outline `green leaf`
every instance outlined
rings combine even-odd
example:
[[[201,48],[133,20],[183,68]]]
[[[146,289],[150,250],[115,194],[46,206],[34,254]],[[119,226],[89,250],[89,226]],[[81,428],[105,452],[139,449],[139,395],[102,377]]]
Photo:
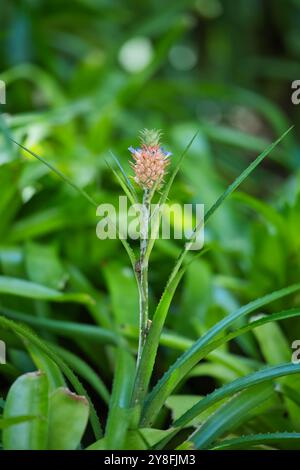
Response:
[[[285,450],[288,447],[298,450],[300,441],[300,433],[277,432],[275,433],[259,434],[247,435],[240,437],[232,439],[228,439],[224,440],[217,444],[212,447],[213,450],[243,449],[248,449],[254,446],[269,446],[274,447],[279,446],[279,448],[283,445]]]
[[[49,391],[52,391],[59,387],[65,386],[64,378],[59,368],[56,363],[40,350],[39,348],[27,341],[26,347],[29,352],[34,363],[38,369],[46,374],[48,381],[49,387]]]
[[[289,363],[271,367],[267,367],[261,370],[255,372],[244,377],[239,378],[217,389],[202,399],[186,412],[178,419],[173,424],[174,427],[181,427],[186,425],[201,413],[214,404],[244,389],[258,385],[258,384],[268,382],[277,378],[293,374],[300,373],[300,365]]]
[[[300,407],[300,397],[298,391],[298,389],[294,389],[297,387],[294,387],[294,388],[284,384],[280,384],[280,387],[277,388],[278,393],[282,393],[299,407]]]
[[[49,420],[48,443],[48,450],[75,450],[79,445],[85,430],[87,424],[89,413],[89,405],[87,399],[83,396],[79,396],[71,392],[66,388],[59,388],[51,394],[49,402]]]
[[[37,416],[33,416],[26,415],[22,416],[19,416],[11,418],[1,419],[0,417],[0,429],[2,430],[11,426],[14,425],[30,421],[34,420],[38,418]]]
[[[134,430],[129,430],[126,435],[126,438],[123,445],[123,450],[147,450],[151,448],[154,448],[156,444],[164,438],[168,438],[168,437],[172,432],[172,430],[164,430],[149,428],[142,429]],[[106,439],[104,438],[99,440],[88,447],[87,450],[107,450],[107,446]]]
[[[134,195],[137,197],[136,191],[130,180],[127,175],[120,162],[120,161],[115,154],[111,151],[110,152],[110,153],[113,158],[117,164],[121,172],[126,183]]]
[[[19,176],[21,172],[21,165],[16,166],[16,162],[4,165],[1,165],[0,182],[1,191],[0,208],[0,230],[1,238],[6,235],[7,228],[9,224],[14,217],[16,212],[21,204],[21,198],[19,194],[18,188],[18,184]],[[0,116],[0,128],[1,126],[1,114]]]
[[[102,269],[108,286],[114,316],[117,325],[124,325],[129,324],[137,326],[139,321],[137,313],[139,310],[138,297],[137,288],[134,275],[133,275],[132,270],[127,267],[121,265],[118,261],[110,262],[104,265]]]
[[[253,332],[257,340],[264,358],[268,364],[277,364],[282,362],[287,361],[291,358],[291,350],[286,338],[285,337],[280,328],[276,323],[269,323],[267,324],[263,324],[255,328],[254,332]],[[259,316],[259,318],[264,318],[264,316]],[[255,317],[257,322],[258,318]]]
[[[174,423],[180,420],[181,417],[183,416],[194,406],[203,398],[198,395],[171,395],[166,401],[165,406],[171,410],[172,414],[172,418]],[[203,422],[207,420],[209,416],[213,413],[216,408],[220,406],[220,402],[216,402],[212,407],[198,414],[193,420],[186,423],[188,427],[198,425]],[[175,436],[178,431],[174,432],[173,424],[170,430],[170,436]],[[166,436],[164,436],[165,441]]]
[[[148,445],[148,448],[152,448],[159,442],[164,438],[168,437],[172,432],[172,428],[170,431],[169,429],[165,430],[150,428],[142,428],[138,430],[140,431],[139,432],[142,436],[144,440]]]
[[[239,106],[242,104],[247,107],[256,111],[264,117],[271,126],[277,133],[281,133],[288,125],[288,120],[281,110],[271,101],[264,96],[252,91],[244,89],[239,87],[226,84],[207,82],[205,81],[194,86],[198,89],[189,88],[189,92],[196,93],[198,97],[207,99],[210,98],[236,104]],[[290,149],[290,138],[286,143]],[[178,92],[183,92],[181,87]]]
[[[291,360],[291,349],[286,338],[285,337],[278,324],[274,323],[267,323],[254,329],[253,331],[261,350],[263,356],[268,364],[279,364],[283,362]],[[300,407],[286,397],[284,397],[290,417],[293,423],[295,430],[299,430],[300,412]],[[300,377],[285,377],[280,381],[280,385],[284,384],[293,389],[296,393],[299,391],[300,383]]]
[[[108,168],[111,170],[125,194],[128,198],[132,205],[133,205],[138,202],[137,201],[134,196],[131,192],[126,183],[119,174],[109,163],[110,162],[107,162]]]
[[[282,135],[278,140],[273,143],[254,160],[234,181],[223,193],[205,214],[204,221],[201,221],[199,225],[195,228],[193,234],[190,239],[191,244],[195,239],[199,230],[204,227],[204,226],[217,209],[218,209],[228,196],[232,194],[249,175],[261,162],[281,141],[291,130],[294,127],[292,126],[284,133]],[[176,263],[173,269],[167,285],[173,280],[177,274],[189,250],[189,242],[185,247],[180,254]]]
[[[18,248],[0,247],[0,257],[1,269],[2,273],[7,276],[16,277],[22,277],[24,274],[24,268],[23,261],[24,263],[23,254],[23,250]]]
[[[30,281],[55,289],[60,290],[64,288],[68,279],[68,275],[61,263],[57,254],[57,251],[55,247],[51,245],[43,245],[31,242],[27,242],[25,250],[25,258],[26,270]]]
[[[179,315],[177,321],[176,330],[181,332],[184,335],[190,335],[191,329],[195,330],[195,323],[197,320],[203,329],[207,329],[220,318],[211,318],[211,312],[209,309],[213,300],[213,276],[207,262],[200,260],[194,263],[187,269],[183,284],[182,300],[180,304],[180,311],[184,311],[186,315]]]
[[[110,396],[109,392],[107,388],[97,373],[84,361],[71,352],[64,349],[56,345],[50,345],[57,351],[62,359],[81,377],[90,385],[91,385],[107,405],[109,402]]]
[[[159,316],[156,312],[160,309],[160,305],[155,313],[150,331],[144,347],[143,353],[145,357],[145,363],[143,363],[143,356],[140,365],[140,370],[137,374],[134,396],[135,401],[143,398],[147,390],[153,368],[160,336],[171,301],[181,277],[177,278],[180,272],[180,268],[189,250],[189,244],[187,244],[180,254],[169,279],[162,298],[164,298],[165,293],[169,288],[168,301],[165,307],[159,311]],[[249,175],[259,164],[281,141],[290,131],[292,126],[276,141],[272,144],[254,160],[224,192],[213,205],[205,214],[205,221],[202,221],[199,226],[195,228],[194,233],[190,240],[192,244],[199,230],[209,219],[225,200]],[[164,376],[160,384],[168,378],[169,382],[165,389],[170,388],[171,376],[176,379],[171,387],[171,391],[182,378],[181,372],[171,368]],[[152,419],[156,416],[169,392],[164,394],[159,390],[160,402],[160,406],[150,406],[148,419]],[[147,417],[147,408],[149,408],[148,402],[152,400],[153,394],[156,395],[159,386],[154,389],[145,407]],[[170,186],[179,168],[182,157],[179,162],[174,174],[170,179]],[[167,197],[168,189],[164,190],[163,197]],[[204,338],[215,330],[213,327]],[[239,318],[245,313],[241,312],[235,319]],[[144,418],[143,423],[148,424],[147,418]],[[148,247],[151,253],[151,248],[149,243]],[[224,319],[225,326],[228,319]],[[197,364],[197,361],[191,365]],[[151,343],[150,347],[147,343]]]
[[[116,175],[122,187],[124,186],[121,183],[122,182],[128,190],[130,195],[129,199],[134,203],[138,202],[138,199],[137,194],[135,189],[122,166],[119,160],[114,154],[111,150],[110,153],[120,170],[123,177],[123,178],[120,177],[118,173],[113,170]],[[126,193],[127,195],[127,193],[124,188],[123,188]]]
[[[105,437],[98,440],[86,448],[85,450],[107,450],[106,440]]]
[[[167,400],[165,405],[173,410],[173,415],[174,421],[171,428],[172,432],[168,437],[162,440],[158,447],[160,449],[166,445],[171,437],[175,437],[179,433],[182,428],[195,425],[205,421],[219,407],[222,402],[235,394],[251,387],[254,387],[262,383],[267,383],[277,378],[296,374],[300,372],[300,368],[299,364],[295,369],[295,364],[283,364],[279,366],[265,368],[253,373],[233,381],[217,389],[200,400],[195,396],[187,397],[180,395],[170,396]]]
[[[142,353],[140,364],[136,374],[133,396],[133,404],[142,403],[148,388],[152,373],[162,330],[165,318],[175,291],[185,271],[181,270],[168,286],[164,292],[155,312],[152,324],[147,337]]]
[[[47,447],[47,429],[48,407],[48,384],[46,375],[40,372],[35,372],[23,375],[16,380],[10,389],[7,397],[4,412],[4,418],[7,419],[25,415],[37,416],[36,420],[29,421],[11,426],[3,430],[3,441],[4,449],[9,450],[45,450]]]
[[[233,380],[237,378],[237,372],[234,371],[227,366],[217,363],[211,363],[207,362],[209,363],[204,363],[199,365],[192,369],[191,374],[190,372],[189,377],[203,377],[201,376],[211,377],[223,383],[231,382]]]
[[[174,168],[166,184],[165,185],[158,203],[158,207],[160,207],[167,201],[170,190],[184,158],[192,145],[198,134],[198,132],[196,132],[189,142],[180,156],[177,163]],[[159,230],[159,226],[161,214],[157,218],[155,226],[153,223],[153,236],[149,240],[145,256],[148,260],[152,250]]]
[[[48,73],[43,69],[36,65],[28,63],[21,63],[7,69],[3,75],[3,80],[8,84],[12,84],[21,80],[30,81],[36,88],[46,102],[54,108],[66,105],[66,98],[61,86],[52,73]],[[35,119],[37,119],[36,113],[31,113],[35,115]]]
[[[6,316],[15,320],[17,320],[39,328],[44,328],[59,335],[74,338],[74,336],[97,341],[100,343],[109,344],[118,344],[119,339],[116,333],[107,329],[94,326],[94,325],[57,320],[45,318],[40,318],[7,309],[0,306],[0,311]]]
[[[216,338],[237,320],[256,310],[261,307],[281,298],[300,290],[300,283],[274,292],[249,303],[226,317],[211,328],[199,339],[194,343],[192,347],[179,357],[177,360],[163,376],[148,396],[144,406],[142,421],[143,426],[147,425],[153,421],[159,412],[166,399],[185,376],[198,362],[202,357],[203,350],[210,342]],[[154,319],[150,330],[149,339],[154,323]],[[146,341],[145,350],[147,344]]]
[[[88,226],[95,223],[96,221],[95,213],[90,211],[89,209],[83,212],[78,205],[78,200],[77,198],[73,200],[67,200],[58,206],[57,207],[43,208],[21,218],[17,220],[11,228],[8,234],[8,240],[14,243],[25,241],[29,239],[33,239],[48,235],[54,232],[60,232],[65,229],[78,229],[79,227]]]
[[[52,165],[43,158],[30,150],[10,137],[8,138],[22,149],[40,161],[45,165],[65,182],[85,198],[92,205],[97,208],[98,204],[87,192],[75,184],[66,176],[59,170]],[[133,269],[136,261],[134,253],[127,241],[120,237],[119,238],[125,249],[131,261],[132,267],[133,265]]]
[[[0,276],[0,293],[29,298],[59,302],[75,302],[84,304],[88,304],[93,303],[93,299],[89,295],[82,293],[64,293],[47,287],[40,284],[37,284],[26,280],[3,276]]]
[[[219,142],[253,152],[261,152],[268,144],[268,140],[264,138],[255,136],[247,132],[243,132],[226,126],[204,123],[201,123],[201,131],[210,139],[214,141]]]
[[[189,243],[187,243],[178,258],[177,262],[176,262],[172,272],[171,277],[175,276],[183,262],[189,250],[189,246],[193,243],[200,229],[203,229],[206,224],[211,217],[215,212],[222,204],[243,182],[262,161],[265,157],[266,158],[269,154],[284,138],[293,128],[295,126],[292,126],[282,134],[276,141],[271,144],[252,162],[248,166],[227,188],[205,214],[204,219],[198,225],[194,230]]]
[[[295,309],[290,309],[259,317],[259,319],[254,320],[252,319],[249,323],[242,327],[237,329],[223,337],[210,343],[208,347],[203,349],[206,354],[221,345],[245,333],[265,324],[290,318],[294,318],[300,316],[300,308],[293,308]]]
[[[102,435],[102,429],[96,411],[88,394],[71,369],[50,346],[29,330],[24,326],[4,317],[0,316],[0,324],[3,328],[11,330],[15,333],[20,335],[28,340],[46,354],[51,359],[55,362],[72,385],[77,393],[84,396],[88,399],[90,407],[90,420],[96,439],[99,439]]]
[[[175,422],[191,408],[199,402],[199,399],[203,398],[198,395],[187,395],[184,394],[180,395],[171,395],[166,401],[165,406],[171,410],[172,416],[172,422]]]
[[[242,192],[236,192],[233,196],[234,199],[246,205],[252,209],[257,213],[261,214],[267,222],[268,222],[279,231],[283,236],[285,233],[285,223],[284,219],[280,213],[274,208],[268,204],[252,196]]]
[[[127,433],[123,448],[125,449],[123,450],[147,450],[148,448],[147,444],[143,438],[139,430],[129,430]]]
[[[189,437],[188,441],[192,443],[194,448],[199,449],[206,449],[218,438],[222,436],[227,432],[233,430],[259,412],[257,409],[261,405],[273,395],[273,387],[269,384],[262,384],[252,389],[246,390],[231,399],[222,406],[202,425]]]
[[[148,450],[155,447],[156,444],[164,438],[168,438],[172,431],[173,430],[164,430],[149,428],[143,428],[145,429],[131,430],[127,433],[124,450]]]
[[[159,204],[161,205],[161,204],[165,203],[168,197],[170,190],[175,179],[180,169],[180,167],[184,158],[185,157],[196,138],[198,134],[198,132],[196,132],[190,140],[185,148],[181,154],[169,178],[162,192],[162,193]]]
[[[75,184],[66,176],[59,170],[52,165],[43,158],[30,150],[23,145],[15,141],[13,138],[9,137],[10,140],[23,150],[28,153],[32,156],[37,159],[45,165],[58,176],[69,185],[76,191],[82,195],[86,200],[94,206],[96,207],[98,206],[97,202],[93,200],[93,198],[87,194],[87,192]]]
[[[176,275],[176,276],[169,280],[154,314],[152,323],[143,349],[140,363],[136,375],[133,396],[133,405],[143,401],[147,392],[153,369],[163,326],[174,294],[179,283],[187,268],[196,258],[194,258],[190,263],[185,265]],[[198,257],[203,255],[209,250],[204,248],[198,255]]]
[[[106,446],[108,450],[123,449],[126,438],[127,430],[130,424],[132,412],[130,406],[135,369],[135,363],[130,353],[122,348],[118,348],[117,361],[110,404],[109,409],[109,413],[105,432]]]

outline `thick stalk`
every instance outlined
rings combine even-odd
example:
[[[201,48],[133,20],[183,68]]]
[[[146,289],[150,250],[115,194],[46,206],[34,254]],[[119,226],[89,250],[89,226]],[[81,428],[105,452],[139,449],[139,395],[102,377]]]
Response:
[[[137,362],[137,368],[139,365],[143,348],[146,339],[148,328],[148,257],[146,257],[146,253],[148,244],[150,213],[150,205],[151,195],[148,189],[144,191],[141,215],[140,232],[140,258],[137,269],[138,274],[139,294],[139,307],[140,311],[139,332],[139,344]]]

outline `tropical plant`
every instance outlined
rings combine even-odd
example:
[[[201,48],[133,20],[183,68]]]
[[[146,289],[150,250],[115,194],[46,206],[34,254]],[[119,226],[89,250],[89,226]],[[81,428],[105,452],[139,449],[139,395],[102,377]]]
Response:
[[[299,140],[297,130],[300,108],[291,101],[292,81],[299,79],[299,0],[258,1],[202,0],[97,1],[93,0],[52,1],[14,0],[1,4],[0,74],[0,447],[6,449],[299,449],[300,421],[298,343],[300,336],[299,316],[300,230]],[[205,204],[205,246],[199,253],[186,249],[177,239],[99,240],[96,236],[97,206],[102,203],[116,205],[122,190],[131,203],[143,202],[145,234],[149,202]],[[132,166],[128,165],[128,147],[135,144],[140,127],[163,128],[163,135],[142,132],[145,146],[160,145],[160,136],[173,156],[159,152],[159,164],[153,168],[139,161],[139,150],[130,147]],[[182,214],[174,213],[173,227],[182,226]],[[6,87],[6,105],[2,104],[3,81]],[[153,189],[153,176],[160,180]]]
[[[124,330],[121,325],[115,328],[93,326],[25,314],[1,305],[1,310],[9,319],[1,316],[0,323],[3,329],[12,331],[23,340],[34,362],[41,372],[25,374],[18,378],[11,387],[4,405],[2,422],[4,449],[75,449],[80,444],[86,423],[90,403],[90,420],[96,441],[88,444],[88,449],[139,449],[162,448],[173,444],[179,449],[227,448],[266,444],[284,447],[299,442],[300,433],[281,430],[282,424],[279,419],[275,421],[279,428],[267,434],[250,434],[229,440],[221,440],[262,413],[266,415],[272,410],[288,409],[297,428],[299,413],[299,402],[292,375],[300,372],[300,365],[289,362],[289,350],[275,321],[292,318],[300,315],[300,309],[296,307],[279,311],[249,322],[246,317],[264,306],[297,293],[300,288],[300,284],[294,284],[263,296],[239,308],[211,326],[194,342],[185,337],[163,332],[170,305],[182,276],[193,260],[190,256],[189,247],[196,237],[202,225],[206,224],[220,206],[287,134],[289,129],[255,159],[225,191],[210,208],[179,255],[150,322],[148,316],[148,263],[155,239],[148,238],[151,200],[162,181],[163,173],[158,173],[154,162],[145,162],[155,154],[157,159],[169,158],[160,151],[159,135],[146,130],[143,135],[142,151],[131,149],[135,157],[134,169],[137,181],[144,190],[141,224],[141,245],[138,259],[126,240],[120,238],[129,256],[137,283],[140,299],[140,320],[138,330]],[[237,377],[202,398],[171,395],[191,374],[201,374],[199,361],[214,356],[221,374],[222,362],[232,364],[234,370],[237,364],[222,347],[234,338],[238,338],[253,330],[270,360],[269,367],[240,358]],[[70,271],[87,292],[64,293],[34,282],[6,276],[0,277],[0,290],[4,294],[58,302],[74,301],[86,305],[95,318],[98,314],[97,298],[74,266]],[[111,345],[107,352],[116,366],[111,396],[99,376],[83,361],[69,352],[51,343],[51,331],[64,335],[76,335],[81,343],[87,338]],[[184,351],[158,381],[152,389],[148,392],[160,341]],[[35,268],[43,269],[49,263],[51,275],[56,272],[61,277],[61,267],[51,252],[44,258],[44,248],[29,244],[31,272],[35,274]],[[108,403],[108,413],[104,434],[101,438],[103,426],[87,393],[74,374],[70,366],[98,392],[99,398]],[[159,196],[159,208],[166,200],[183,158],[195,140],[195,135],[179,158]],[[18,146],[45,164],[95,207],[95,201],[60,172],[35,153],[18,143]],[[119,169],[114,172],[121,186],[136,201],[137,195],[119,162]],[[174,418],[168,429],[160,429],[158,418],[165,405],[173,410]],[[46,331],[50,341],[43,340],[14,320],[20,320]],[[137,169],[139,159],[156,171],[150,184],[144,183],[143,175],[147,168]],[[277,338],[280,347],[275,358],[263,343],[270,342],[269,334]],[[134,363],[134,331],[139,339],[136,367]],[[69,392],[65,385],[65,380],[69,381],[80,396]],[[282,394],[283,400],[281,404],[277,393]],[[206,249],[199,253],[205,255]]]

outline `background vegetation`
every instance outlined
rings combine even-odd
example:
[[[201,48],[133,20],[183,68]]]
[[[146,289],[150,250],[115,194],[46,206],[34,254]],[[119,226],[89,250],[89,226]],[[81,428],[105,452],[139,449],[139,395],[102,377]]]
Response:
[[[170,202],[203,202],[207,209],[252,160],[294,123],[295,128],[216,213],[206,228],[206,242],[215,247],[190,266],[173,299],[152,379],[153,386],[183,350],[212,326],[244,304],[299,281],[300,183],[299,108],[291,103],[291,81],[300,78],[300,2],[296,0],[261,1],[201,0],[162,1],[80,0],[14,0],[1,4],[0,77],[7,85],[7,105],[1,105],[0,170],[0,311],[3,317],[28,325],[28,329],[20,331],[3,320],[0,336],[7,344],[8,363],[0,366],[0,412],[12,383],[25,372],[44,370],[49,383],[34,375],[29,384],[22,384],[30,395],[50,386],[50,409],[67,410],[68,395],[56,390],[65,383],[60,370],[52,362],[46,349],[42,352],[37,342],[41,337],[78,374],[94,405],[104,427],[116,364],[121,363],[112,344],[120,333],[129,341],[132,352],[137,348],[138,300],[135,282],[126,253],[118,240],[99,241],[94,233],[97,221],[94,209],[83,197],[62,181],[46,166],[23,151],[9,139],[9,135],[43,157],[99,202],[116,202],[121,190],[107,163],[114,164],[109,152],[113,150],[129,173],[127,146],[136,144],[138,132],[143,127],[163,129],[165,146],[172,151],[175,161],[197,130],[198,134],[184,161],[170,193]],[[155,429],[165,429],[204,395],[264,366],[291,362],[291,343],[300,337],[300,320],[295,317],[276,323],[269,323],[243,335],[213,352],[191,372],[167,400],[155,424]],[[265,389],[255,390],[259,401],[241,414],[243,419],[227,421],[227,426],[197,446],[222,445],[218,438],[279,431],[300,431],[299,374],[279,380],[268,395]],[[5,447],[18,448],[16,428],[34,437],[23,446],[43,448],[73,448],[90,446],[95,440],[90,425],[81,439],[87,418],[85,401],[77,411],[81,428],[75,429],[68,443],[59,439],[35,440],[32,421],[8,428]],[[181,246],[179,241],[158,240],[152,255],[150,270],[150,312],[154,311]],[[289,296],[253,310],[258,314],[267,314],[299,306],[299,293],[293,291]],[[164,436],[143,435],[142,442],[125,443],[108,431],[108,447],[152,447]],[[57,425],[55,411],[51,416],[53,430],[70,424],[73,408]],[[271,444],[278,448],[299,447],[299,440],[284,439]],[[86,396],[69,371],[65,371],[71,389]],[[124,376],[128,375],[132,356],[124,359]],[[256,441],[235,444],[244,448],[256,446]],[[17,413],[30,416],[37,413],[36,408]],[[31,328],[38,334],[38,339],[31,341]],[[196,424],[208,421],[201,415]],[[176,436],[170,446],[177,447]],[[115,430],[112,417],[109,427]]]

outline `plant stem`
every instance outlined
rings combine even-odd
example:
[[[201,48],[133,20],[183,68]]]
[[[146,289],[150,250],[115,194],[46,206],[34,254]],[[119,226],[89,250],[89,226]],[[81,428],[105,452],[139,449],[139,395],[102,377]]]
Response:
[[[140,239],[140,253],[138,282],[139,286],[139,307],[140,311],[139,338],[139,344],[137,360],[137,368],[138,368],[141,358],[143,347],[146,339],[148,328],[148,258],[146,254],[148,243],[148,238],[150,215],[150,205],[152,194],[148,189],[144,191],[141,215],[140,232],[141,232]]]

